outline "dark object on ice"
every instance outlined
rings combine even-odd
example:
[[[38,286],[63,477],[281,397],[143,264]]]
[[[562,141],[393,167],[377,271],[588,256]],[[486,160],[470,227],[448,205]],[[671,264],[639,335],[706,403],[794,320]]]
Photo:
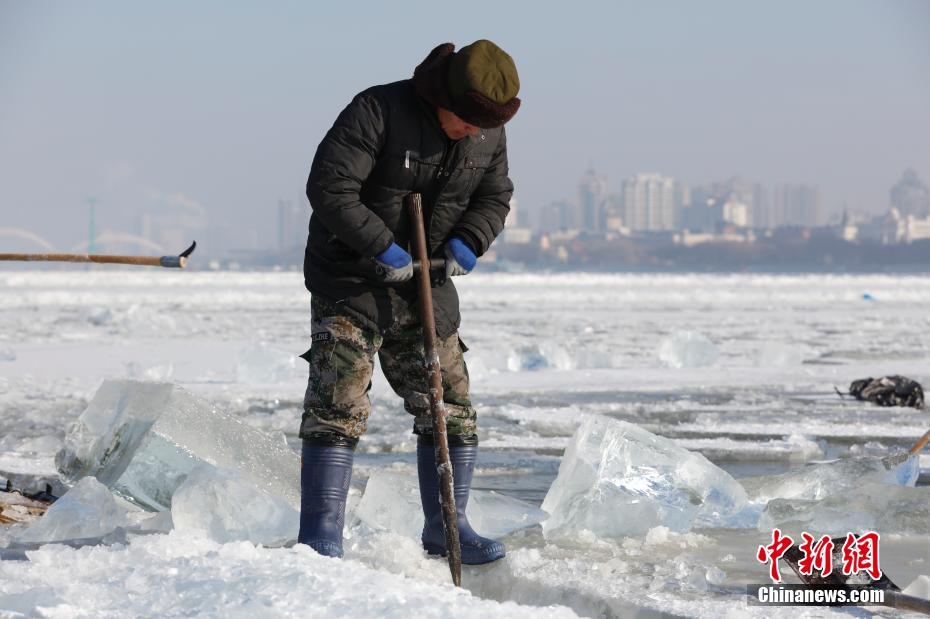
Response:
[[[849,394],[860,400],[869,401],[880,406],[890,407],[897,406],[911,407],[920,409],[924,407],[924,393],[921,385],[914,380],[901,376],[895,375],[877,378],[867,378],[854,381],[850,384]]]
[[[0,494],[0,525],[7,525],[27,523],[39,519],[58,497],[51,494],[52,489],[51,485],[47,485],[44,491],[33,493],[24,492],[13,487],[11,480],[7,480],[5,488]]]
[[[28,498],[37,501],[51,503],[57,501],[59,497],[52,494],[52,488],[51,484],[46,484],[45,488],[43,491],[32,493],[27,493],[23,492],[22,494]]]
[[[437,481],[441,523],[444,534],[444,544],[454,585],[461,587],[461,549],[453,480],[453,465],[450,458],[442,380],[437,343],[432,290],[429,272],[422,269],[415,276],[422,327],[427,378],[434,444],[434,465],[437,471]],[[428,251],[423,219],[422,196],[418,193],[411,193],[404,200],[410,220],[410,233],[415,257],[421,265],[429,263]],[[424,480],[420,477],[421,487]]]
[[[841,569],[837,567],[843,564],[842,549],[846,541],[846,537],[836,537],[831,540],[833,544],[833,571],[825,577],[815,569],[810,576],[801,573],[799,564],[804,555],[796,543],[782,557],[804,584],[813,587],[839,587],[848,591],[851,586],[866,586],[871,589],[881,589],[885,592],[883,606],[916,612],[930,615],[930,600],[925,599],[901,593],[900,588],[883,573],[878,580],[873,579],[864,571],[852,576],[844,576]]]

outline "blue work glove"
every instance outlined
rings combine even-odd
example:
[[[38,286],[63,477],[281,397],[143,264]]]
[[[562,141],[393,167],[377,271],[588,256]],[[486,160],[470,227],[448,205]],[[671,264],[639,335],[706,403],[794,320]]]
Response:
[[[396,243],[392,243],[387,249],[376,256],[375,259],[384,282],[389,283],[400,283],[410,280],[413,276],[413,264],[411,256]]]
[[[477,261],[477,257],[473,250],[459,237],[452,237],[446,244],[444,248],[444,252],[446,256],[446,277],[464,275],[469,273],[475,266]]]

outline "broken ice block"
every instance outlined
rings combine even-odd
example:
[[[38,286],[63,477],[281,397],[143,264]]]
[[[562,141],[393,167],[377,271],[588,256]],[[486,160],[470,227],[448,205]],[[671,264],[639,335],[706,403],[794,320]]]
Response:
[[[412,474],[378,470],[373,472],[367,483],[364,494],[355,511],[357,517],[367,525],[377,529],[386,529],[410,538],[419,539],[423,528],[423,518],[417,477]],[[501,537],[514,531],[536,525],[546,517],[545,513],[528,503],[495,492],[472,490],[466,510],[469,522],[479,534],[492,538]]]
[[[769,531],[778,526],[786,533],[797,536],[804,531],[817,535],[845,536],[847,532],[859,532],[874,530],[883,533],[911,533],[921,535],[930,533],[930,488],[915,488],[889,485],[881,483],[870,483],[857,486],[855,490],[848,493],[835,494],[821,500],[791,499],[774,499],[768,502],[759,521],[758,530]]]
[[[698,332],[690,331],[677,331],[660,342],[658,352],[659,361],[672,368],[692,368],[709,366],[716,362],[718,355],[717,347],[704,335]]]
[[[744,490],[731,476],[699,454],[685,450],[668,439],[653,434],[633,424],[598,416],[586,416],[565,451],[557,477],[546,496],[541,508],[551,516],[541,524],[546,537],[571,537],[586,529],[601,537],[612,538],[645,534],[651,528],[661,525],[678,532],[688,531],[699,518],[703,526],[730,518],[748,503]]]
[[[173,493],[195,467],[203,463],[237,471],[263,491],[299,507],[299,457],[279,438],[273,437],[215,409],[212,405],[174,384],[140,382],[129,380],[109,380],[104,382],[70,431],[55,461],[62,475],[71,480],[91,475],[124,497],[146,508],[159,511],[169,509]]]
[[[299,526],[299,512],[285,500],[265,493],[247,481],[237,472],[219,469],[209,465],[199,465],[188,476],[172,497],[171,515],[175,530],[198,532],[220,543],[235,541],[248,541],[269,546],[280,545],[292,540],[296,540]]]
[[[85,477],[51,506],[44,515],[16,537],[20,542],[48,542],[101,537],[128,523],[125,511],[119,507],[110,491],[102,484],[92,477]]]
[[[806,465],[779,475],[748,478],[741,480],[751,499],[763,501],[779,498],[818,500],[834,494],[853,494],[862,483],[879,483],[913,487],[919,474],[918,460],[903,453],[882,458],[871,456],[848,458],[830,462]]]

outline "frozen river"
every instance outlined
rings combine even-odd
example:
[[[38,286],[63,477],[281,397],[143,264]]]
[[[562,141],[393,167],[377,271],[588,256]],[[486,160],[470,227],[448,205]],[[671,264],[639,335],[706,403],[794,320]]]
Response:
[[[882,409],[840,398],[834,391],[861,377],[899,373],[930,384],[930,277],[807,275],[476,274],[459,279],[465,341],[482,449],[475,486],[540,504],[557,472],[561,453],[586,412],[628,421],[702,454],[738,478],[779,472],[815,460],[886,452],[910,446],[930,425],[926,412],[900,408]],[[309,296],[298,273],[235,273],[74,270],[0,273],[0,475],[22,482],[54,473],[53,457],[66,431],[106,377],[171,380],[258,428],[284,434],[295,448],[307,365],[297,356],[309,347]],[[466,586],[476,595],[473,615],[482,613],[478,598],[538,605],[561,604],[582,615],[622,616],[632,612],[715,616],[725,613],[772,615],[772,610],[744,606],[745,583],[762,582],[766,571],[753,561],[756,546],[769,540],[759,531],[670,533],[658,529],[645,538],[613,543],[579,540],[575,546],[551,545],[533,528],[506,539],[512,553],[499,565],[466,571]],[[356,482],[360,489],[373,469],[415,470],[411,420],[379,372],[372,387],[372,416],[356,462]],[[348,561],[430,583],[445,583],[442,563],[426,559],[413,544],[387,535],[356,535],[348,542]],[[78,567],[106,560],[117,570],[157,554],[172,569],[171,556],[184,541],[171,536],[147,536],[123,549],[67,551],[62,558]],[[0,566],[0,611],[20,611],[34,587],[69,589],[51,576],[44,581],[35,564],[54,560],[53,550],[42,550],[32,562]],[[296,550],[251,550],[191,542],[207,564],[225,554],[236,568],[272,578],[267,553],[290,553],[281,570],[298,579],[302,562],[320,564]],[[930,541],[894,535],[884,538],[888,574],[902,585],[930,570]],[[105,613],[112,586],[88,576],[74,585],[101,589],[93,601],[62,592],[58,603]],[[278,614],[293,613],[275,594],[268,593]],[[178,580],[196,578],[179,570]]]

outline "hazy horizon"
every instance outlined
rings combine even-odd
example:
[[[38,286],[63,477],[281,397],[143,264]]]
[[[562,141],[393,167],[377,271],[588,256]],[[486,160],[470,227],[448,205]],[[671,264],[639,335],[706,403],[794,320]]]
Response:
[[[302,191],[316,144],[353,94],[371,85],[407,78],[432,47],[446,40],[461,46],[481,37],[495,40],[514,57],[521,75],[523,107],[508,127],[511,172],[521,208],[531,212],[554,200],[575,199],[579,179],[590,165],[607,177],[615,193],[625,177],[652,170],[694,185],[738,176],[770,186],[783,182],[817,184],[826,214],[842,208],[878,213],[888,206],[888,190],[909,166],[930,184],[930,3],[917,1],[854,1],[751,3],[728,1],[559,4],[474,2],[450,8],[429,3],[315,6],[307,3],[161,3],[137,6],[114,2],[35,4],[0,0],[0,228],[25,228],[65,249],[87,239],[89,197],[96,197],[96,229],[132,232],[139,214],[167,204],[206,215],[211,226],[224,225],[239,244],[274,245],[279,198],[307,205]],[[0,245],[23,245],[5,236]]]

